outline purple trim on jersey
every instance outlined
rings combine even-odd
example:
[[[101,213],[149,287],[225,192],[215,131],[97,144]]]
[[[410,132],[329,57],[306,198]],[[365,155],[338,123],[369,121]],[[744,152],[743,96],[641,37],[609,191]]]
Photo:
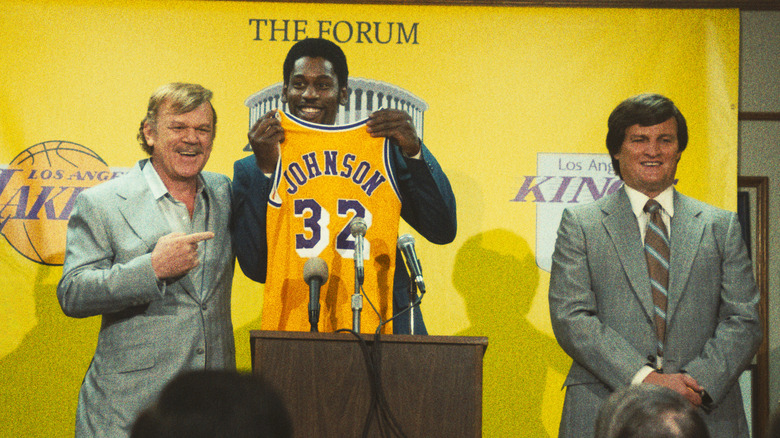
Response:
[[[385,138],[384,145],[384,150],[383,157],[385,168],[390,184],[399,200],[402,201],[400,190],[399,190],[390,160],[390,158],[392,151],[392,147],[391,143],[388,138]]]
[[[292,121],[299,125],[306,127],[310,129],[324,131],[345,131],[357,128],[368,122],[368,118],[363,119],[346,125],[326,125],[309,122],[303,120],[289,113],[284,112],[285,116],[286,116]]]
[[[274,174],[274,178],[270,193],[268,199],[268,204],[276,208],[281,208],[281,202],[274,201],[274,195],[277,194],[278,189],[281,178],[282,173],[281,162],[281,155],[277,163],[276,170]]]

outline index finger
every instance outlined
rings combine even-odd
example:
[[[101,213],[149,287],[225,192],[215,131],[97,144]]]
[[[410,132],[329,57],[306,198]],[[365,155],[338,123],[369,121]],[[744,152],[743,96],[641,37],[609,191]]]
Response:
[[[209,231],[203,232],[194,233],[184,236],[180,239],[188,243],[196,243],[201,241],[208,240],[214,237],[214,233]]]
[[[412,120],[410,115],[406,111],[395,109],[384,108],[379,110],[375,111],[369,115],[369,120],[390,120],[394,121],[401,120]]]
[[[703,387],[691,376],[685,373],[682,373],[681,376],[683,383],[693,391],[699,393],[703,390]]]
[[[260,134],[266,131],[268,127],[268,125],[273,123],[275,119],[267,117],[261,117],[254,123],[250,129],[250,133],[256,133]]]

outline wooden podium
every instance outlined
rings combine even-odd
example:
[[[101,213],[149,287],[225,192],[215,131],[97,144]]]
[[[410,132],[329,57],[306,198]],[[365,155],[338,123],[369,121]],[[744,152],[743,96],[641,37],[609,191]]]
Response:
[[[351,333],[329,333],[250,331],[253,372],[268,380],[280,393],[292,418],[295,437],[361,437],[371,414],[368,437],[382,436],[376,409],[372,409],[372,387],[365,354],[358,337]],[[482,421],[482,382],[483,356],[487,347],[487,337],[420,336],[416,335],[381,335],[380,344],[379,374],[386,407],[405,436],[410,437],[480,437]],[[361,334],[368,352],[375,350],[373,334]],[[387,436],[397,436],[385,421],[381,424]]]

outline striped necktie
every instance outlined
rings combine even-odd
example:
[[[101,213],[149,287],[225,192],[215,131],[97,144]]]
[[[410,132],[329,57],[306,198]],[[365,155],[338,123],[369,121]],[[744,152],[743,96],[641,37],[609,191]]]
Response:
[[[651,215],[647,226],[645,238],[645,253],[651,285],[652,295],[655,311],[655,322],[658,341],[657,352],[660,364],[660,359],[663,355],[666,324],[667,292],[669,273],[669,261],[670,251],[666,228],[661,215],[661,206],[657,201],[649,199],[643,210]]]

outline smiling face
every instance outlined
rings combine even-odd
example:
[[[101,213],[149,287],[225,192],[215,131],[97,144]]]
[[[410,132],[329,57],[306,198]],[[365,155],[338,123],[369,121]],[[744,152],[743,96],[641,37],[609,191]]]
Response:
[[[625,137],[620,150],[614,157],[619,163],[621,176],[625,184],[653,198],[673,184],[676,172],[677,164],[681,157],[677,135],[677,123],[674,117],[664,122],[650,126],[641,126],[637,124],[628,127],[625,132]]]
[[[152,147],[152,162],[162,181],[170,188],[172,184],[184,182],[193,183],[197,181],[197,177],[207,162],[211,152],[214,136],[213,110],[210,103],[206,102],[189,112],[176,114],[171,107],[170,103],[166,101],[161,105],[155,126],[147,122],[144,126],[144,133],[148,145]]]
[[[296,60],[288,81],[283,87],[282,93],[288,104],[290,113],[301,119],[314,123],[329,125],[335,124],[339,104],[346,104],[347,92],[346,84],[342,85],[338,83],[338,78],[330,61],[320,57],[314,58],[305,56]]]

